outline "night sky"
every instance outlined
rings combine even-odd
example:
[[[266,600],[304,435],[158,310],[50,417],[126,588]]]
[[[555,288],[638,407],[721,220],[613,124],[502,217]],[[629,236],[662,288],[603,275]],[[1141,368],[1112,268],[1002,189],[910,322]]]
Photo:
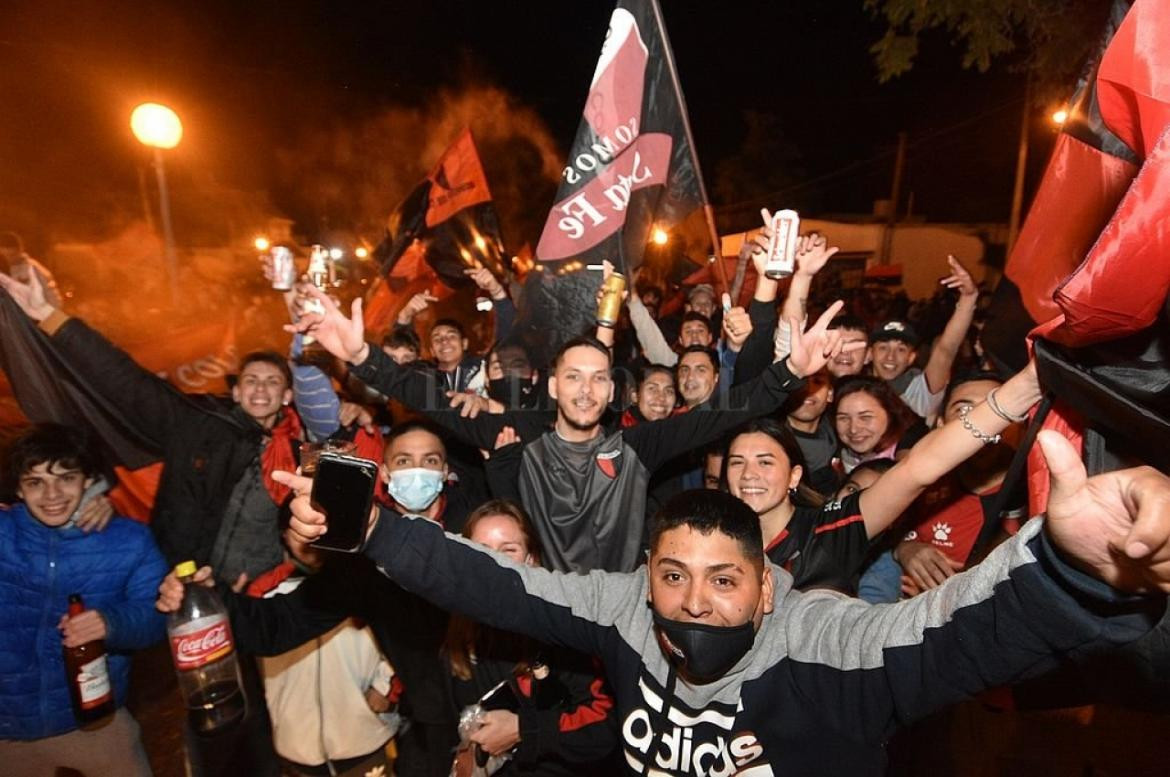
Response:
[[[439,90],[495,85],[540,116],[561,159],[574,132],[613,3],[603,0],[584,2],[416,2],[245,0],[177,3],[8,0],[0,11],[0,88],[5,108],[0,143],[0,228],[16,227],[33,241],[101,236],[111,211],[137,203],[137,171],[147,156],[127,129],[130,109],[143,99],[167,102],[183,116],[187,133],[170,166],[178,184],[209,180],[243,190],[267,192],[276,209],[296,218],[302,231],[322,217],[279,169],[278,152],[295,154],[305,134],[360,122],[391,106],[425,109]],[[766,137],[755,139],[754,156],[778,160],[782,189],[771,201],[817,213],[869,212],[873,199],[888,195],[897,131],[909,132],[910,147],[905,192],[913,192],[915,211],[935,220],[1007,220],[1023,91],[1021,77],[1002,66],[985,75],[964,71],[944,35],[929,37],[914,72],[888,85],[879,85],[868,48],[883,32],[855,0],[824,2],[709,2],[662,0],[695,133],[698,150],[716,206],[731,214],[759,207],[752,197],[717,183],[720,166],[744,152],[748,112],[765,117]],[[1037,178],[1054,134],[1039,112],[1033,119],[1032,182]],[[404,192],[387,191],[387,212]]]

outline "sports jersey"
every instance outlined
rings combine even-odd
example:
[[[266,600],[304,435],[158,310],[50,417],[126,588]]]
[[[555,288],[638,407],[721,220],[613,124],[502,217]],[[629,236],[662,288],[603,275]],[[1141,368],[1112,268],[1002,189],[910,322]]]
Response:
[[[796,508],[788,524],[781,533],[767,542],[765,551],[770,561],[786,569],[794,578],[793,586],[798,589],[829,588],[851,594],[856,588],[856,579],[869,547],[869,539],[861,513],[858,492],[843,499],[827,503],[821,508],[802,506]]]
[[[995,508],[1000,490],[998,486],[980,494],[972,493],[963,487],[958,477],[952,473],[919,497],[914,506],[915,521],[903,539],[931,545],[949,558],[961,564],[966,564],[987,520],[1000,521],[1015,513],[1006,509],[999,517],[990,514]]]

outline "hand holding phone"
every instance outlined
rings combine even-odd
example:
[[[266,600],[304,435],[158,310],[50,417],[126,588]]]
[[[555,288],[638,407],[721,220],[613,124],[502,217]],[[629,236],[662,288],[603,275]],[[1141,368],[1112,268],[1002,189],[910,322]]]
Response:
[[[372,506],[374,490],[378,473],[378,465],[368,460],[336,453],[322,452],[317,460],[310,499],[312,507],[326,516],[327,530],[311,544],[315,547],[345,552],[358,552],[364,544]]]

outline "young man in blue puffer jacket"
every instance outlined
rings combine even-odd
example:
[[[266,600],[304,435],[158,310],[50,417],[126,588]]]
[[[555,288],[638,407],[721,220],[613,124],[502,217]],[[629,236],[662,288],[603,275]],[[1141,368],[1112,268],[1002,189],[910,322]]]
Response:
[[[102,531],[88,533],[72,525],[86,489],[100,473],[99,463],[82,432],[63,426],[43,423],[20,436],[8,450],[3,463],[4,492],[20,500],[10,507],[0,507],[0,762],[5,775],[37,777],[54,774],[58,766],[81,770],[87,775],[150,775],[137,724],[123,706],[127,694],[131,653],[165,637],[165,618],[153,609],[157,588],[168,569],[146,526],[118,516]],[[104,638],[117,708],[116,715],[91,730],[81,730],[73,713],[62,649]],[[69,595],[80,593],[88,610],[77,617],[66,618]]]

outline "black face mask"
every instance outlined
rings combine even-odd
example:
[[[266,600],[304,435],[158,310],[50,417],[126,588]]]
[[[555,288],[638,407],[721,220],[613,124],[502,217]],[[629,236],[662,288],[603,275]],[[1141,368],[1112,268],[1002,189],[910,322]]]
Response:
[[[510,408],[516,408],[526,406],[535,384],[531,380],[514,375],[507,375],[502,378],[489,380],[487,390],[488,396]]]
[[[754,624],[750,621],[738,626],[728,627],[669,620],[655,612],[653,618],[663,640],[669,659],[676,669],[686,677],[700,683],[710,682],[724,676],[751,649],[755,638]]]

